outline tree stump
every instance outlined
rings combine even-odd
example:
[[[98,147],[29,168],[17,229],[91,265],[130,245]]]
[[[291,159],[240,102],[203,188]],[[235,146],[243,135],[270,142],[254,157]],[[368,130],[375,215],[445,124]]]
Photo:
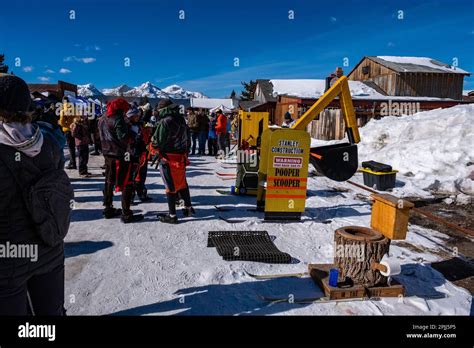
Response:
[[[372,287],[378,285],[386,285],[387,281],[387,277],[383,276],[380,271],[374,268],[374,264],[379,263],[384,255],[388,253],[390,244],[390,240],[379,232],[369,228],[356,226],[348,226],[335,230],[335,239],[334,264],[339,268],[339,281],[352,283],[355,285],[362,285],[366,287]]]

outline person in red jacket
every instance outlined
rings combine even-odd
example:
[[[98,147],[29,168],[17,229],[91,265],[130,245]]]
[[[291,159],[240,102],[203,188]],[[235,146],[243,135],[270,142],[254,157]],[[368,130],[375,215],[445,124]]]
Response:
[[[225,156],[226,139],[227,133],[227,117],[223,114],[222,110],[218,109],[216,112],[217,118],[217,123],[215,129],[217,137],[218,148],[220,157],[221,156]]]

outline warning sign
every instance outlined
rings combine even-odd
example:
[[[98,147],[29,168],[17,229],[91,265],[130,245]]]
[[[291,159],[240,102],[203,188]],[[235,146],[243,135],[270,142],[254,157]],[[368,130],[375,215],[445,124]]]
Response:
[[[273,159],[273,167],[276,168],[302,168],[303,162],[303,158],[301,157],[289,157],[275,156]]]

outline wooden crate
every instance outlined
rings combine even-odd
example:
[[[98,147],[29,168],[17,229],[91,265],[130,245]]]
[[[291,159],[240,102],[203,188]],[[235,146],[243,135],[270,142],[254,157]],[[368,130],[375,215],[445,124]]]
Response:
[[[371,197],[374,201],[372,208],[371,219],[371,228],[380,232],[388,238],[392,240],[402,240],[406,238],[409,215],[409,210],[414,207],[414,204],[410,202],[388,194],[372,194]]]
[[[346,299],[350,298],[379,297],[397,297],[401,295],[404,296],[405,292],[404,286],[394,280],[393,279],[390,286],[386,285],[384,286],[366,287],[359,285],[341,288],[337,287],[333,287],[329,285],[329,270],[336,266],[332,264],[309,264],[308,267],[309,273],[315,284],[323,290],[325,294],[325,296],[332,300]]]

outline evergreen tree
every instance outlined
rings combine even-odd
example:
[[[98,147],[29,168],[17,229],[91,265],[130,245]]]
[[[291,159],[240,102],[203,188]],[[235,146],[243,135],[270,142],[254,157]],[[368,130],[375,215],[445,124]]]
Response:
[[[9,69],[7,65],[4,64],[4,60],[5,58],[4,54],[0,54],[0,73],[8,73],[8,69]]]
[[[232,90],[230,97],[232,99],[234,99],[236,97],[236,93],[235,90]]]
[[[256,81],[251,80],[251,81],[247,83],[247,82],[244,81],[242,82],[241,83],[244,89],[241,92],[241,94],[240,99],[245,101],[246,100],[253,100],[254,98],[254,94],[256,87]]]

